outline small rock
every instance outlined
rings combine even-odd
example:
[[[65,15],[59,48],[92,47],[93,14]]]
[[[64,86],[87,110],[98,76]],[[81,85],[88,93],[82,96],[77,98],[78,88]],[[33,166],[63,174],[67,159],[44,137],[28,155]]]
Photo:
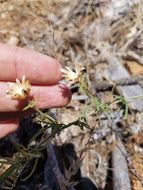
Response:
[[[142,111],[143,109],[143,98],[141,100],[141,96],[142,98],[143,96],[143,90],[140,85],[136,84],[138,85],[129,85],[121,86],[117,86],[117,89],[120,95],[124,96],[125,98],[129,103],[129,107],[133,110]]]

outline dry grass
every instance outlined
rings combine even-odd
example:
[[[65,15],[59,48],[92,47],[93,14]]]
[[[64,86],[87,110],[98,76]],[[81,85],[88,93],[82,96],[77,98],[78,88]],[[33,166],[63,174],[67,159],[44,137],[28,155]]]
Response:
[[[143,68],[143,31],[143,1],[133,0],[118,0],[120,1],[113,0],[112,2],[108,0],[77,0],[79,1],[73,0],[21,0],[18,1],[14,0],[0,0],[0,41],[6,43],[32,49],[54,57],[60,61],[64,66],[67,65],[73,67],[74,63],[82,63],[86,68],[89,86],[92,92],[95,93],[94,84],[98,81],[106,81],[111,82],[109,78],[105,75],[104,70],[112,65],[117,66],[111,61],[115,60],[119,61],[122,65],[127,65],[130,60],[134,61],[140,68]],[[83,160],[82,173],[96,182],[100,188],[104,188],[107,174],[108,162],[109,155],[112,150],[112,144],[114,148],[114,140],[112,140],[112,135],[110,132],[104,140],[94,143],[88,144],[88,151],[85,151],[85,159]],[[74,127],[66,130],[57,139],[58,143],[70,142],[74,142],[77,152],[78,153],[85,148],[91,135],[91,131],[82,131]],[[79,102],[80,92],[77,86],[73,87],[74,97],[68,107],[60,110],[58,116],[62,122],[68,122],[77,118],[87,102],[84,98]],[[96,119],[94,114],[89,117],[89,123],[92,127],[98,129],[102,126]],[[135,75],[141,74],[143,73],[134,66],[136,70]],[[109,91],[107,93],[110,98],[113,94]],[[133,186],[133,190],[139,190],[139,189]],[[98,159],[100,156],[100,163],[98,163]],[[132,67],[133,66],[127,66],[127,68]],[[105,94],[104,98],[108,98]]]

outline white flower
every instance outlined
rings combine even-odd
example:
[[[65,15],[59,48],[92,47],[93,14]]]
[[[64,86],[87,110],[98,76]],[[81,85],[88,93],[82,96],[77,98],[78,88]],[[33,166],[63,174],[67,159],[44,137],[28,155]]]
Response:
[[[85,69],[82,64],[76,64],[75,67],[75,71],[72,71],[69,67],[65,67],[65,69],[61,69],[61,72],[64,74],[62,75],[65,80],[74,82],[74,83],[79,81],[79,80],[83,73],[84,68]]]
[[[25,76],[22,77],[22,82],[21,82],[17,79],[16,78],[16,83],[8,83],[9,87],[9,88],[6,93],[7,97],[11,97],[9,98],[14,99],[20,100],[24,99],[28,97],[31,89],[31,86],[29,80],[27,80],[26,81]]]

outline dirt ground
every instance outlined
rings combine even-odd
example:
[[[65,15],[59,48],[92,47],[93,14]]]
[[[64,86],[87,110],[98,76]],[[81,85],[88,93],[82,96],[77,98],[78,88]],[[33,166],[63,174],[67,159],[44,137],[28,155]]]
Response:
[[[85,67],[90,89],[100,100],[105,102],[113,98],[113,92],[117,95],[121,95],[127,98],[134,96],[142,96],[143,90],[143,1],[133,0],[71,0],[0,0],[0,41],[9,44],[35,50],[58,59],[63,66],[68,66],[73,68],[75,63],[82,63]],[[88,116],[88,121],[92,131],[87,129],[83,131],[74,126],[64,131],[54,139],[54,142],[60,145],[64,143],[73,142],[78,157],[83,151],[83,158],[81,168],[82,175],[90,178],[96,184],[99,189],[128,190],[143,190],[143,111],[143,99],[138,99],[129,103],[129,113],[128,118],[124,120],[122,111],[118,112],[116,106],[112,108],[115,112],[102,115],[99,122],[93,113]],[[88,102],[87,97],[83,96],[77,85],[71,87],[73,97],[69,105],[65,108],[56,110],[57,118],[64,123],[68,123],[77,119]],[[130,183],[122,179],[124,175],[123,170],[128,174]],[[119,154],[120,150],[125,153],[121,155],[118,163],[115,155]],[[125,165],[122,171],[116,165]],[[116,177],[118,173],[119,177],[116,183]],[[114,171],[111,176],[110,171]]]

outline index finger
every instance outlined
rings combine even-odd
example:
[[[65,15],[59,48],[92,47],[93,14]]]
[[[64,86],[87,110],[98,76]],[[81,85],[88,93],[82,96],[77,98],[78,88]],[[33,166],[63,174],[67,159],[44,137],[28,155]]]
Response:
[[[21,79],[24,74],[28,80],[29,79],[31,84],[54,84],[58,82],[61,77],[61,73],[60,70],[61,66],[59,62],[52,58],[43,54],[30,50],[24,49],[19,47],[11,46],[0,43],[0,81],[15,81],[16,78]]]

